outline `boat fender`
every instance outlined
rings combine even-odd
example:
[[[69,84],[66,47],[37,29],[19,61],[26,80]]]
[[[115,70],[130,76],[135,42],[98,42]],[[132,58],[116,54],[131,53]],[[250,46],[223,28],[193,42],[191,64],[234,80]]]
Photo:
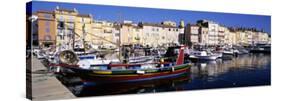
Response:
[[[60,73],[61,71],[60,67],[58,66],[56,69],[56,73]]]
[[[173,65],[171,70],[172,70],[173,73],[175,70],[174,66]]]
[[[164,66],[164,64],[161,64],[161,68],[165,67]]]
[[[139,74],[145,74],[145,71],[139,70],[137,70],[136,73]]]

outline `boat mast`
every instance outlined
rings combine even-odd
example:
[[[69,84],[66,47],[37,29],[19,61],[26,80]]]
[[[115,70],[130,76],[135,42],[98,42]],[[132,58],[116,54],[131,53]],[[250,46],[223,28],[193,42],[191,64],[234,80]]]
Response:
[[[118,57],[121,62],[122,60],[122,54],[121,51],[122,51],[121,47],[122,49],[121,44],[121,26],[122,28],[121,21],[121,17],[122,15],[120,11],[118,14],[118,19],[119,17],[118,21],[119,20],[118,22],[120,23],[117,23],[119,34],[119,41],[118,39],[119,43],[118,41],[119,54]]]
[[[85,42],[85,33],[86,35],[85,27],[85,23],[83,18],[82,17],[83,23],[82,30],[83,34],[82,39],[84,51],[84,55],[86,53]]]
[[[75,22],[74,25],[72,37],[72,48],[74,51],[75,43],[75,28],[74,30],[75,26]]]

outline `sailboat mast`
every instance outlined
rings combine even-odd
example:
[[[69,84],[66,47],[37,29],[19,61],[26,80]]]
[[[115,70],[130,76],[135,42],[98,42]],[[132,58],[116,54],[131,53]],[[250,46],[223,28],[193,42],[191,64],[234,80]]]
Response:
[[[84,54],[86,53],[85,42],[85,33],[86,35],[85,31],[86,33],[85,28],[85,23],[83,18],[83,23],[82,30],[83,28],[82,32],[83,31],[82,43],[83,41]]]
[[[118,16],[119,20],[118,23],[119,21],[118,26],[119,34],[119,38],[118,42],[119,40],[118,44],[119,52],[119,56],[118,56],[120,61],[122,61],[122,52],[121,54],[122,50],[121,47],[122,49],[121,42],[121,26],[122,28],[121,21],[121,14],[119,11]]]
[[[72,48],[74,51],[75,43],[75,29],[73,29],[72,38],[73,42],[72,43]],[[77,28],[75,26],[75,22],[74,24],[74,28]]]

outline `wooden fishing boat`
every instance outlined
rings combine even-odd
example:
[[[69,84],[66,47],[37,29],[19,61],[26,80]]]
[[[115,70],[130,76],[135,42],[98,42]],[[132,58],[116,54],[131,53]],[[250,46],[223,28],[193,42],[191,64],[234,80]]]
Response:
[[[175,52],[177,55],[176,61],[166,61],[162,59],[161,61],[152,63],[132,64],[111,63],[109,64],[98,65],[90,66],[94,68],[89,68],[85,69],[75,65],[65,65],[60,67],[71,70],[73,72],[71,75],[80,77],[84,82],[94,82],[103,83],[124,82],[134,82],[152,80],[169,78],[180,75],[186,73],[190,66],[192,65],[188,64],[184,64],[184,46],[178,46],[177,48],[173,47],[173,50],[169,50]],[[172,52],[168,52],[166,53],[170,53]]]
[[[176,85],[180,85],[190,80],[190,73],[184,73],[184,74],[170,78],[155,80],[150,80],[141,82],[137,82],[115,83],[101,84],[97,84],[94,82],[81,82],[71,86],[76,94],[75,95],[80,97],[85,96],[96,95],[94,96],[104,95],[123,94],[129,94],[133,92],[143,93],[150,92],[153,90],[157,92],[161,92],[163,90],[159,90],[164,88],[172,90],[180,90],[184,89],[180,86],[176,86]],[[94,93],[86,93],[89,92],[93,92],[94,90]]]

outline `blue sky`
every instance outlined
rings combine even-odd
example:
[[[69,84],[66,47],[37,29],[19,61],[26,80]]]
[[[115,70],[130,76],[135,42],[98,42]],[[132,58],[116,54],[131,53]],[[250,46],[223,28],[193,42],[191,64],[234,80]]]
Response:
[[[197,20],[204,19],[211,20],[219,23],[226,26],[231,27],[229,26],[236,27],[241,27],[256,28],[260,30],[262,29],[270,34],[271,34],[271,16],[259,15],[234,14],[228,13],[203,12],[196,11],[176,10],[164,9],[142,8],[130,7],[118,6],[98,5],[88,4],[66,3],[51,2],[33,1],[32,6],[32,12],[36,12],[38,10],[46,10],[51,11],[55,9],[57,5],[58,6],[65,9],[71,9],[75,8],[82,14],[89,14],[89,13],[93,15],[94,19],[101,20],[115,21],[124,20],[131,20],[136,23],[140,22],[141,21],[146,22],[159,23],[163,21],[168,20],[175,21],[178,25],[180,20],[184,20],[185,24],[190,23],[191,23],[195,24]]]

